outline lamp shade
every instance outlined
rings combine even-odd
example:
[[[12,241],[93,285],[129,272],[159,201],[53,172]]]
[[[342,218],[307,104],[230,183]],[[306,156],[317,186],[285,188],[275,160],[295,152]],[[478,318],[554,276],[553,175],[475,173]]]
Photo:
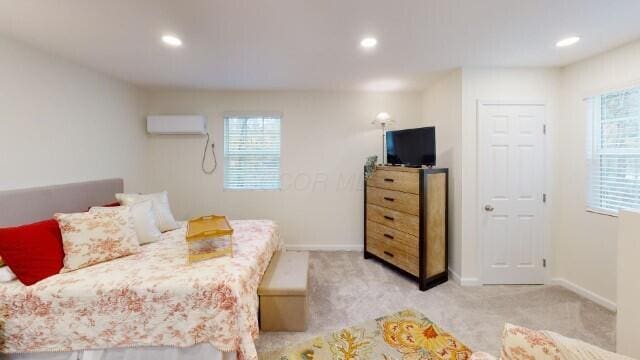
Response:
[[[381,112],[376,115],[376,116],[372,123],[374,125],[386,126],[386,125],[395,123],[395,120],[392,119],[389,113],[385,112]]]

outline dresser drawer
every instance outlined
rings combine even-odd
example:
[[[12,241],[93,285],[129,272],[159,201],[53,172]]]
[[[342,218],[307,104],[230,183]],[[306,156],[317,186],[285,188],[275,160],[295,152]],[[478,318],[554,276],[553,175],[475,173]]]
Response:
[[[370,186],[367,186],[366,192],[367,202],[376,205],[414,215],[419,215],[419,195],[411,193],[407,193],[393,190],[389,190]]]
[[[411,256],[400,249],[385,241],[372,237],[367,237],[367,251],[388,262],[406,271],[415,276],[419,276],[419,261],[417,257]]]
[[[394,229],[399,230],[417,237],[419,234],[419,220],[418,216],[408,214],[371,204],[366,204],[367,219],[389,227]]]
[[[369,238],[373,238],[384,241],[390,245],[394,246],[412,256],[418,257],[419,253],[419,239],[416,237],[372,221],[368,220],[366,224],[366,236]]]
[[[419,194],[419,172],[398,171],[376,170],[371,177],[367,180],[367,184],[374,187],[411,193],[415,194]]]

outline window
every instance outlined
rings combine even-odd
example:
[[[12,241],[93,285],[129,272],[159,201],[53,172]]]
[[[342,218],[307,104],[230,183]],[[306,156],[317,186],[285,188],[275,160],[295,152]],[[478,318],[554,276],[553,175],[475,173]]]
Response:
[[[640,208],[640,87],[608,93],[589,99],[591,110],[591,123],[589,157],[589,180],[588,209],[609,214],[617,214],[618,210],[629,208]]]
[[[281,126],[279,117],[243,116],[225,117],[224,124],[224,188],[236,190],[269,190],[280,189],[280,158]]]

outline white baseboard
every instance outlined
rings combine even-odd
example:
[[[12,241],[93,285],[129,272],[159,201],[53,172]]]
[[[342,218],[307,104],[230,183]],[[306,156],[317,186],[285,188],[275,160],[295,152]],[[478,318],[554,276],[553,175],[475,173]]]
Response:
[[[461,280],[459,275],[454,271],[450,268],[448,268],[448,270],[449,278],[455,282],[456,284],[461,285]]]
[[[612,311],[617,311],[617,307],[616,303],[597,294],[587,289],[569,281],[565,279],[561,278],[554,278],[550,280],[552,284],[561,286],[573,292],[598,304]]]
[[[482,285],[478,278],[463,278],[453,270],[450,268],[448,268],[449,277],[455,282],[459,285],[464,286],[480,286]]]
[[[483,285],[478,278],[461,278],[461,286],[481,286]]]
[[[344,245],[308,244],[285,244],[285,249],[293,251],[363,251],[363,245]]]

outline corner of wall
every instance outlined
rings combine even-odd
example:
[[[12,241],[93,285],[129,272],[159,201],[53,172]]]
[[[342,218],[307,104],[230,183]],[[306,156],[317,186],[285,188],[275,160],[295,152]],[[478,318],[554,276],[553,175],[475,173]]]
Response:
[[[141,116],[144,106],[137,89],[132,85],[4,35],[0,35],[0,79],[0,91],[7,105],[0,108],[0,116],[3,120],[3,130],[0,134],[0,153],[10,155],[0,158],[0,166],[8,174],[0,179],[0,189],[12,189],[118,177],[125,179],[125,187],[143,187],[146,150]]]
[[[462,122],[461,111],[462,71],[459,67],[446,73],[426,90],[423,94],[422,112],[424,119],[424,125],[435,126],[437,135],[437,158],[438,166],[449,168],[449,263],[452,274],[461,274],[461,254],[462,248],[461,231],[461,160],[461,128]]]

